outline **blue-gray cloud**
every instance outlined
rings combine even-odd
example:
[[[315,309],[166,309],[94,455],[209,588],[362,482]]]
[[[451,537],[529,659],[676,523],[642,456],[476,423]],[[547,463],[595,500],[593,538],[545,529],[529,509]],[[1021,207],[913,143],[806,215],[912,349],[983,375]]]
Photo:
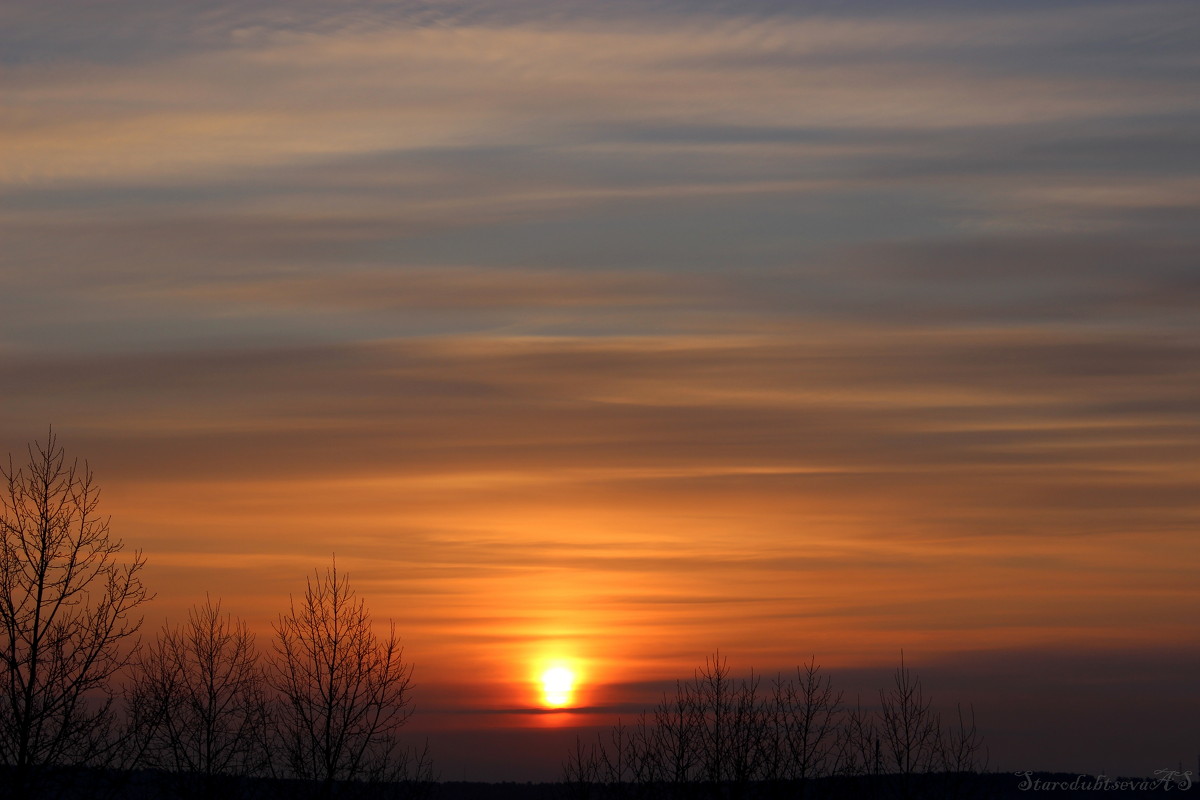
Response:
[[[421,636],[487,652],[545,617],[543,607],[494,609],[459,579],[562,578],[587,603],[625,621],[626,642],[681,658],[680,640],[651,635],[669,617],[682,637],[720,631],[767,649],[851,623],[888,644],[905,633],[952,651],[973,635],[1037,646],[1057,636],[1166,641],[1193,624],[1200,390],[1200,239],[1197,235],[1200,15],[1193,3],[685,1],[180,3],[124,0],[0,7],[6,114],[0,125],[0,442],[12,451],[53,421],[73,450],[89,457],[160,559],[171,586],[199,585],[232,552],[249,551],[247,564],[292,563],[328,550],[332,527],[373,591],[402,598]],[[1174,677],[1173,660],[1157,651],[1099,678],[1124,682],[1147,663]],[[974,686],[1000,679],[973,661]],[[1032,659],[1049,673],[1072,658]]]

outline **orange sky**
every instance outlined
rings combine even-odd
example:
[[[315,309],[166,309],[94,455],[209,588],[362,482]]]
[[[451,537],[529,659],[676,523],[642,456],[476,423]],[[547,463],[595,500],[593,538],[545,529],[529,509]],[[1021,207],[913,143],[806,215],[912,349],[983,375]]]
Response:
[[[615,4],[603,15],[587,3],[344,3],[168,4],[123,0],[64,14],[17,2],[0,11],[6,111],[0,134],[0,450],[18,454],[52,424],[69,453],[91,460],[116,532],[148,557],[148,632],[213,593],[269,642],[271,620],[333,554],[380,621],[396,620],[419,683],[413,733],[430,735],[445,778],[554,778],[567,740],[649,703],[719,646],[738,671],[786,669],[815,655],[849,691],[871,693],[903,648],[937,700],[974,702],[1001,767],[1149,772],[1194,756],[1200,560],[1200,344],[1194,58],[1200,30],[1190,4],[987,3],[839,8],[769,3]],[[540,672],[560,660],[576,669],[581,713],[537,714]]]

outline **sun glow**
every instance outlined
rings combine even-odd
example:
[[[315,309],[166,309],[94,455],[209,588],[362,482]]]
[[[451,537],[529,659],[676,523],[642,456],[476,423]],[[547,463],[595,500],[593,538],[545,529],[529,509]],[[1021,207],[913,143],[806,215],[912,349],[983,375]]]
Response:
[[[572,700],[576,680],[576,676],[569,668],[562,666],[554,666],[544,671],[541,676],[543,702],[547,707],[560,708],[569,705]]]

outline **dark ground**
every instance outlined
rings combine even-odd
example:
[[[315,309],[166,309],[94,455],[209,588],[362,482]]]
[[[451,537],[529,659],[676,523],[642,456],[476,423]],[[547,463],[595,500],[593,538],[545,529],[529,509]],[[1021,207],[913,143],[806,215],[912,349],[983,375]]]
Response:
[[[841,798],[871,800],[1003,800],[1058,797],[1064,800],[1092,800],[1099,797],[1115,800],[1168,797],[1200,797],[1200,784],[1184,788],[1194,776],[1175,776],[1167,783],[1156,778],[1098,778],[1065,773],[996,773],[949,775],[834,777],[807,781],[715,786],[710,784],[667,785],[449,782],[399,785],[340,784],[329,794],[321,787],[294,780],[227,778],[206,786],[198,776],[145,771],[65,770],[49,777],[26,796],[40,800],[237,800],[305,800],[312,797],[333,800],[657,800],[837,800]],[[9,772],[0,766],[0,800],[16,796]]]

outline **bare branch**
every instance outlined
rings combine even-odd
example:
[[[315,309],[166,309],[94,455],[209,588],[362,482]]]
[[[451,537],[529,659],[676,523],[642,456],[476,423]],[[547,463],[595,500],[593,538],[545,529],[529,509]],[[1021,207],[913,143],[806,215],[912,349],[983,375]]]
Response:
[[[281,615],[275,625],[275,660],[269,680],[280,696],[279,731],[288,773],[297,777],[320,781],[328,793],[336,782],[352,779],[389,780],[407,768],[404,752],[398,748],[397,733],[411,715],[411,665],[406,662],[393,624],[386,639],[377,638],[364,602],[357,599],[345,575],[339,573],[335,564],[309,579],[302,601],[293,600],[288,613]]]
[[[129,663],[137,647],[136,635],[142,621],[132,613],[151,597],[139,578],[146,561],[139,550],[125,563],[119,560],[123,542],[110,536],[109,519],[98,515],[99,492],[88,464],[67,460],[52,430],[45,441],[29,445],[27,465],[15,467],[10,455],[7,468],[0,467],[3,482],[0,504],[0,761],[14,766],[17,798],[30,794],[39,775],[52,765],[95,763],[111,753],[113,691],[109,679]]]

